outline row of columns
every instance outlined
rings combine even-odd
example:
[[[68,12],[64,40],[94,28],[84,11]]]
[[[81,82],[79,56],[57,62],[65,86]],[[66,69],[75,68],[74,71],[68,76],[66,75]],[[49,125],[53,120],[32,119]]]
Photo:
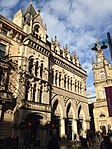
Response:
[[[58,87],[64,88],[68,90],[82,94],[83,94],[84,90],[85,83],[84,85],[84,83],[74,79],[71,77],[67,76],[67,75],[57,71],[58,70],[54,71],[53,72],[53,85],[56,85]],[[66,78],[66,83],[65,81]]]
[[[47,92],[48,92],[48,84],[46,83],[41,83],[41,81],[36,82],[32,82],[31,80],[30,86],[28,92],[28,99],[26,100],[31,101],[38,102],[42,102],[43,96],[44,93]]]
[[[22,40],[22,34],[21,34],[17,32],[16,33],[14,29],[7,30],[3,27],[3,23],[1,21],[0,23],[0,32],[1,32],[11,38],[20,43]]]
[[[77,119],[72,119],[72,140],[74,140],[74,133],[78,135],[77,121]],[[60,128],[61,126],[60,133],[60,137],[64,137],[65,135],[65,120],[66,119],[62,118],[60,120]],[[83,120],[83,135],[82,133],[83,137],[86,137],[86,133],[85,132],[89,127],[89,122],[88,122],[85,120]]]

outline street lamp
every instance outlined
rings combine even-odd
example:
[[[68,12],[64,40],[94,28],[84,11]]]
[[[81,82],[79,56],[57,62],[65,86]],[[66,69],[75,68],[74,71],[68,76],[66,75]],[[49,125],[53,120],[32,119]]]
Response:
[[[101,49],[105,49],[108,48],[108,45],[109,45],[109,49],[110,49],[111,60],[112,59],[112,42],[111,41],[112,40],[109,32],[107,33],[107,44],[105,44],[105,41],[102,41],[102,44],[101,47],[100,47]],[[94,51],[98,51],[98,49],[97,49],[97,43],[95,43],[95,46],[90,49]],[[107,45],[107,44],[109,44]]]

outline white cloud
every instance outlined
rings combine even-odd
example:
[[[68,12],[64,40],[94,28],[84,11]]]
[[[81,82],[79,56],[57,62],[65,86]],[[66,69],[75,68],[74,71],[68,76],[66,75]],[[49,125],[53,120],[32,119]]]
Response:
[[[5,8],[12,8],[18,4],[19,2],[19,0],[1,0],[0,3],[0,7]]]
[[[37,11],[39,7],[41,10],[41,15],[44,22],[47,26],[47,33],[49,37],[49,40],[55,36],[56,35],[58,40],[60,43],[61,48],[67,44],[69,49],[72,53],[76,50],[77,55],[79,58],[80,63],[81,63],[83,68],[87,70],[88,74],[87,83],[87,87],[89,87],[89,92],[92,92],[94,86],[93,85],[93,77],[91,65],[92,61],[92,55],[95,55],[95,52],[92,52],[90,49],[94,42],[95,42],[95,38],[97,37],[101,39],[106,38],[106,34],[107,32],[112,30],[111,20],[112,16],[112,7],[111,9],[112,0],[45,0],[41,1],[33,0],[33,3]],[[19,1],[20,0],[11,0],[9,4],[9,0],[1,0],[0,3],[0,12],[1,14],[9,17],[11,14],[11,9],[15,6],[16,6]],[[21,1],[20,5],[23,10],[25,10],[27,6],[28,8],[29,2],[28,0]]]
[[[7,8],[2,9],[1,7],[0,12],[0,14],[4,16],[5,17],[10,18],[11,12],[11,10]]]

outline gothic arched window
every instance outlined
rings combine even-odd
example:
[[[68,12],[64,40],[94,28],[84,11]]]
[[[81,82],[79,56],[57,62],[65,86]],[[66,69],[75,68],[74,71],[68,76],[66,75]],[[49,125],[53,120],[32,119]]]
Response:
[[[32,73],[33,63],[34,59],[32,58],[30,58],[29,61],[29,65],[28,70],[31,75]]]
[[[70,82],[71,88],[71,92],[72,90],[72,77],[71,80],[71,84]]]
[[[59,75],[59,86],[61,86],[61,72]]]
[[[36,61],[35,68],[35,76],[37,76],[38,72],[37,73],[38,69],[38,61]]]
[[[33,87],[33,101],[35,101],[35,97],[36,89],[36,82]]]
[[[39,28],[40,28],[38,24],[36,26],[35,24],[34,31],[37,35],[39,32]]]
[[[68,91],[69,89],[69,76],[68,78]]]
[[[42,79],[43,67],[43,63],[41,63],[40,70],[40,76]]]
[[[66,74],[64,77],[64,87],[66,90]]]
[[[58,73],[56,71],[55,78],[55,84],[57,87],[57,85]]]

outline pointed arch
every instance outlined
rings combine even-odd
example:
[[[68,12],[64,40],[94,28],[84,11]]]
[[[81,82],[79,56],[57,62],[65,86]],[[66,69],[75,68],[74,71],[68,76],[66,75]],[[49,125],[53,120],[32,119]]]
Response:
[[[57,108],[58,106],[59,110],[58,112],[62,115],[59,116],[64,117],[65,117],[65,110],[63,98],[62,98],[58,95],[54,95],[52,99],[52,109],[53,111],[53,107]],[[57,103],[56,107],[53,105],[56,103]],[[55,109],[55,110],[56,110],[57,109]]]

